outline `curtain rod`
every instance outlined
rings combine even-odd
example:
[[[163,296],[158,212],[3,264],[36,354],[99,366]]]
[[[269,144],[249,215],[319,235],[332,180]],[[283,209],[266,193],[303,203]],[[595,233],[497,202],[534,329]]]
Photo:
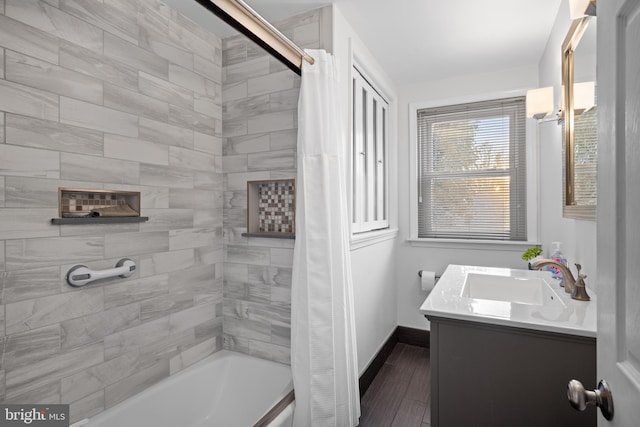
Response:
[[[242,0],[195,0],[200,4],[273,55],[295,72],[301,75],[302,59],[310,63],[314,64],[314,59],[295,44]]]
[[[242,0],[230,0],[234,1],[240,5],[256,19],[262,24],[264,25],[279,38],[290,47],[300,54],[301,57],[309,63],[314,65],[314,58],[307,54],[303,49],[298,46],[287,37],[283,34],[275,27],[260,15],[246,3]]]

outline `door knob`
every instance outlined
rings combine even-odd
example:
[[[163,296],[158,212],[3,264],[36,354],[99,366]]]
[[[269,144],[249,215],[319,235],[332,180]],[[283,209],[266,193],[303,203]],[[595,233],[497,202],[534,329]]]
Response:
[[[605,419],[610,420],[613,418],[614,411],[612,393],[605,379],[600,381],[596,390],[590,391],[585,390],[584,385],[579,381],[574,379],[569,382],[567,388],[567,396],[571,404],[576,410],[584,411],[588,404],[594,404],[599,407]]]

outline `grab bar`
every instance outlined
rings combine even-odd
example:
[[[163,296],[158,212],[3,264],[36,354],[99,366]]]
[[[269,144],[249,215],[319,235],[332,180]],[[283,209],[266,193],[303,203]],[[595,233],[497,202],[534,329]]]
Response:
[[[96,280],[105,279],[115,277],[125,278],[130,276],[135,272],[136,268],[135,262],[128,258],[124,258],[119,260],[115,267],[111,269],[96,271],[90,269],[83,265],[77,265],[71,268],[68,272],[66,278],[69,285],[76,287],[84,286]]]

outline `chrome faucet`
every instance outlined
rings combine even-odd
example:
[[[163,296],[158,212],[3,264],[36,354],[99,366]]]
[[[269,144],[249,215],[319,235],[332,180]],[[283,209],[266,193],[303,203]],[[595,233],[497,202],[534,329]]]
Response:
[[[588,276],[580,273],[581,265],[577,263],[575,265],[578,272],[578,278],[577,282],[568,267],[560,263],[550,259],[543,259],[533,263],[531,269],[538,270],[545,266],[552,265],[558,268],[562,275],[564,283],[565,292],[571,294],[571,298],[582,301],[589,301],[590,298],[586,291],[586,285],[584,280]]]

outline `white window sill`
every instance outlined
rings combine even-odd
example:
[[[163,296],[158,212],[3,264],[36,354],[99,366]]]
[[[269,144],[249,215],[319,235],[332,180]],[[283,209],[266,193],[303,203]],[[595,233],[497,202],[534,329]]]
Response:
[[[350,246],[351,250],[356,250],[368,246],[380,243],[387,240],[395,239],[398,233],[398,228],[388,229],[378,230],[351,235]]]
[[[529,247],[542,245],[540,242],[532,241],[505,241],[483,240],[448,239],[411,238],[406,240],[412,247],[428,247],[448,249],[492,250],[497,251],[521,251]]]

